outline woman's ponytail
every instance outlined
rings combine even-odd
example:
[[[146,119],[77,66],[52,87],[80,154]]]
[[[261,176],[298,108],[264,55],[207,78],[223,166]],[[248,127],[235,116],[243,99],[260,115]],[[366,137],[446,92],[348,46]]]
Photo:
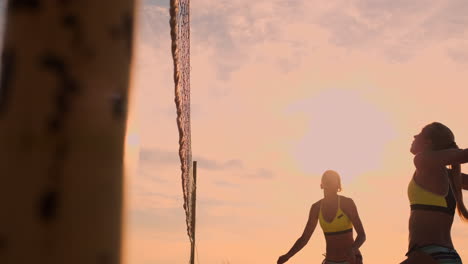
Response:
[[[453,164],[452,163],[451,168],[449,175],[449,179],[450,185],[454,194],[457,205],[457,211],[460,217],[463,221],[468,222],[468,211],[464,203],[463,199],[462,186],[462,182],[461,165],[459,164]],[[454,142],[454,148],[458,148],[458,147]]]

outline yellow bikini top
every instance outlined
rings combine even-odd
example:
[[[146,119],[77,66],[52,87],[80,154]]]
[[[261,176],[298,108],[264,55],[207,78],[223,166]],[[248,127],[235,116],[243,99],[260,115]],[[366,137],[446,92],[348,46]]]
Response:
[[[342,233],[351,232],[353,227],[352,223],[346,214],[341,210],[340,205],[340,196],[338,196],[338,209],[335,217],[331,222],[327,222],[323,217],[322,212],[322,201],[320,204],[319,221],[325,235],[341,234]]]
[[[449,214],[455,214],[456,202],[450,187],[448,192],[446,196],[436,194],[427,190],[423,188],[415,182],[413,177],[408,186],[408,197],[410,202],[411,210],[425,210],[440,211],[445,212]]]

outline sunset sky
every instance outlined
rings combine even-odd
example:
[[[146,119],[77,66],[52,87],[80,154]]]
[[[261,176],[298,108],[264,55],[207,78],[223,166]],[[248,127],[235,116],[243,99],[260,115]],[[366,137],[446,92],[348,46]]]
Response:
[[[453,129],[459,147],[467,148],[468,144],[468,4],[466,0],[427,1],[385,0],[294,0],[197,0],[191,2],[191,56],[192,144],[193,160],[198,161],[197,223],[197,263],[208,264],[276,263],[277,258],[288,251],[303,231],[311,204],[323,197],[319,185],[322,172],[331,168],[342,174],[344,195],[354,199],[367,235],[367,240],[361,249],[366,263],[398,263],[404,259],[408,237],[407,224],[410,213],[406,190],[414,169],[409,148],[414,136],[429,122],[440,121]],[[141,0],[138,12],[136,50],[128,131],[126,220],[124,248],[126,264],[173,264],[188,263],[190,248],[185,225],[178,146],[178,134],[174,98],[173,65],[170,49],[169,0]],[[322,231],[318,225],[308,245],[287,263],[320,263],[326,246]],[[457,215],[452,232],[454,244],[462,259],[468,262],[468,224],[463,224]],[[468,205],[468,192],[464,191],[465,200]]]

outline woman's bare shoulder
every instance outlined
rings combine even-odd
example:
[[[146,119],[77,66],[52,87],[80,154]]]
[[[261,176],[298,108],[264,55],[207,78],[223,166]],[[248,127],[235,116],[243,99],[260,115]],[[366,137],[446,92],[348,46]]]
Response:
[[[353,199],[349,197],[343,196],[340,195],[340,201],[341,205],[347,208],[351,208],[356,206],[354,201]]]
[[[311,209],[315,208],[319,208],[321,203],[323,199],[321,199],[312,204]]]
[[[346,202],[350,203],[348,202],[353,202],[353,199],[349,197],[341,195],[339,195],[340,197],[340,201],[342,202]]]

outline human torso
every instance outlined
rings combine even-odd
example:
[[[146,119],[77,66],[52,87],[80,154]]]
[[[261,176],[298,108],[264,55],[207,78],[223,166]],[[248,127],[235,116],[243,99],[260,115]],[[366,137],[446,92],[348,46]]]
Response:
[[[410,201],[411,212],[409,222],[409,250],[419,247],[432,244],[449,247],[453,247],[450,232],[453,220],[456,203],[452,192],[449,186],[448,178],[445,168],[426,170],[417,170],[414,175],[408,186],[408,197]]]
[[[344,209],[343,202],[344,197],[337,196],[336,201],[332,200],[328,201],[324,199],[320,202],[319,222],[325,236],[326,242],[326,257],[328,260],[339,261],[346,259],[346,254],[352,246],[354,241],[353,236],[353,226]]]

